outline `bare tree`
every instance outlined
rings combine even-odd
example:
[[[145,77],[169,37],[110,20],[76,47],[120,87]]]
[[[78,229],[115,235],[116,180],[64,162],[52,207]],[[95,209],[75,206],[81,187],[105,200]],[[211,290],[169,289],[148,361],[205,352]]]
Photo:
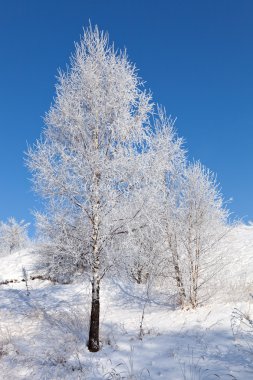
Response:
[[[179,296],[179,302],[182,307],[189,306],[193,308],[197,307],[201,301],[205,300],[208,294],[207,288],[222,268],[222,260],[221,243],[228,231],[228,211],[224,205],[224,202],[214,174],[198,162],[189,165],[184,168],[175,183],[170,183],[167,204],[167,211],[168,213],[166,231],[166,240],[168,252],[169,253]]]
[[[3,253],[11,253],[18,250],[23,248],[27,246],[28,240],[28,236],[27,231],[29,224],[22,220],[18,223],[13,217],[8,219],[6,223],[0,221],[0,251]]]
[[[165,251],[164,242],[164,226],[165,200],[168,194],[168,187],[172,177],[181,167],[185,158],[185,154],[182,146],[183,140],[176,135],[173,122],[170,117],[166,116],[165,109],[158,107],[152,119],[152,128],[146,130],[145,140],[139,147],[139,154],[134,158],[135,162],[135,177],[136,181],[140,186],[132,186],[131,191],[129,195],[116,211],[117,215],[122,215],[122,221],[127,214],[130,221],[134,209],[135,211],[134,217],[125,229],[120,229],[117,238],[119,242],[120,249],[115,249],[116,256],[114,260],[120,271],[120,276],[122,279],[122,273],[126,273],[128,278],[135,281],[137,284],[146,283],[148,278],[152,277],[152,284],[155,284],[154,278],[158,279],[164,276],[165,268],[168,267],[168,258]]]

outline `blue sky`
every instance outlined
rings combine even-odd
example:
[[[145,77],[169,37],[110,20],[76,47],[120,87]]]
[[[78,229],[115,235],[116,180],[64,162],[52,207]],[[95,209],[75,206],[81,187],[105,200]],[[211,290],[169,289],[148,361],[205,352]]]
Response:
[[[39,137],[43,124],[42,118],[53,100],[55,80],[58,67],[64,68],[74,47],[74,41],[78,41],[83,27],[88,26],[89,21],[110,32],[110,39],[120,48],[127,47],[130,59],[135,62],[147,86],[152,91],[155,101],[165,106],[168,113],[177,118],[176,126],[179,136],[184,136],[190,159],[198,159],[216,173],[226,199],[233,198],[230,208],[235,216],[248,220],[253,220],[253,112],[253,1],[249,0],[73,0],[7,0],[0,0],[0,172],[0,220],[6,220],[9,216],[32,221],[31,211],[41,205],[32,192],[29,174],[24,165],[24,153],[27,143],[31,144]]]

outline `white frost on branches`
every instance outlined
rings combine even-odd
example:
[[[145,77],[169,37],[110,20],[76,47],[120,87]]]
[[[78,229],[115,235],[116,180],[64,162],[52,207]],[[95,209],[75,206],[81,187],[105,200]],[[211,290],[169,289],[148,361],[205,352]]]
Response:
[[[176,134],[173,121],[167,117],[164,109],[153,105],[150,93],[145,90],[135,68],[124,53],[115,50],[109,43],[107,34],[90,27],[85,33],[71,58],[70,67],[65,73],[59,73],[55,100],[45,118],[45,127],[40,140],[28,150],[28,164],[33,176],[34,189],[45,199],[46,207],[44,214],[37,213],[38,230],[43,239],[40,246],[41,256],[49,277],[68,282],[76,273],[89,275],[92,286],[92,300],[89,349],[96,352],[99,348],[99,294],[101,280],[110,269],[121,275],[125,274],[135,282],[141,283],[152,277],[153,281],[164,279],[173,285],[180,304],[195,307],[205,298],[205,286],[220,269],[219,243],[226,233],[228,214],[213,174],[198,163],[188,165],[182,141]]]
[[[110,217],[113,211],[130,190],[134,181],[136,149],[138,142],[142,140],[149,123],[149,115],[152,109],[151,96],[142,89],[142,83],[138,77],[134,66],[129,62],[125,53],[115,53],[113,46],[108,45],[108,35],[99,32],[97,28],[85,32],[84,37],[76,47],[76,51],[71,60],[71,67],[67,73],[60,73],[58,83],[56,87],[56,99],[45,119],[47,126],[44,131],[42,138],[29,152],[29,164],[34,176],[34,184],[37,191],[56,205],[58,210],[64,210],[66,224],[70,226],[73,221],[82,221],[85,232],[87,251],[87,260],[93,269],[98,257],[105,257],[109,243],[122,224],[120,220]],[[100,266],[98,278],[102,278],[105,268]]]
[[[13,217],[8,219],[6,223],[0,221],[0,251],[2,254],[6,254],[15,252],[27,246],[28,242],[27,227],[28,229],[29,224],[22,220],[18,223]]]
[[[202,302],[205,301],[210,293],[208,287],[209,282],[215,278],[221,270],[223,266],[222,262],[221,243],[228,231],[228,210],[225,208],[223,199],[215,177],[213,173],[198,162],[189,165],[184,168],[179,178],[170,181],[168,188],[168,195],[165,207],[166,213],[164,216],[165,226],[165,245],[170,258],[172,274],[175,280],[179,296],[179,302],[182,307],[189,306],[194,308]]]

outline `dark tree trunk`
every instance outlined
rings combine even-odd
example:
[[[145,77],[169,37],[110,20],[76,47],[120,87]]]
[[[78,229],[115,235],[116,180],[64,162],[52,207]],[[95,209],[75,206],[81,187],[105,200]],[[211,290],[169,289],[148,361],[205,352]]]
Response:
[[[98,283],[93,281],[92,284],[92,302],[91,306],[90,325],[89,336],[88,347],[89,351],[94,352],[100,351],[99,350],[99,330],[100,308],[100,301],[99,294],[100,288]]]

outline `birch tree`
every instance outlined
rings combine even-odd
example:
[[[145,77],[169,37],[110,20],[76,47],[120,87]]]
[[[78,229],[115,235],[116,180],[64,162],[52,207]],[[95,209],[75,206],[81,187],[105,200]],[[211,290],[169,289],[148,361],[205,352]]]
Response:
[[[134,157],[135,177],[136,183],[141,185],[131,187],[131,191],[125,201],[116,212],[124,218],[124,215],[129,215],[128,219],[130,220],[133,210],[136,210],[136,215],[127,228],[120,230],[118,237],[120,244],[120,249],[116,250],[117,254],[114,259],[120,271],[120,276],[122,279],[122,273],[126,273],[128,278],[139,284],[146,282],[148,277],[153,277],[152,284],[157,283],[158,278],[163,274],[166,266],[168,267],[167,259],[164,248],[164,226],[162,217],[164,214],[164,199],[168,193],[168,186],[170,179],[181,166],[185,159],[185,153],[183,147],[183,140],[177,136],[174,126],[173,120],[167,116],[164,108],[157,106],[152,118],[152,128],[146,129],[145,139],[139,147],[139,153]]]
[[[208,289],[212,280],[218,275],[222,268],[222,262],[223,256],[221,250],[221,244],[228,231],[228,211],[225,206],[220,190],[213,173],[198,162],[184,167],[178,178],[170,183],[166,209],[167,217],[165,217],[166,225],[165,241],[170,259],[173,276],[175,280],[178,291],[179,298],[178,300],[181,307],[189,307],[196,308],[199,304],[207,299],[209,293]]]
[[[33,174],[34,187],[44,198],[46,202],[52,202],[69,215],[84,221],[87,237],[85,246],[92,290],[90,325],[88,347],[91,352],[99,351],[100,284],[109,264],[106,258],[110,251],[114,237],[122,228],[126,228],[129,221],[135,218],[136,213],[135,209],[128,218],[119,218],[114,211],[136,182],[134,160],[138,152],[138,141],[142,141],[149,123],[149,116],[152,110],[151,95],[146,92],[133,64],[130,63],[125,53],[115,51],[113,45],[109,44],[107,35],[95,28],[93,31],[91,27],[85,33],[79,44],[75,44],[75,53],[71,58],[69,70],[59,73],[54,102],[45,118],[45,127],[41,138],[28,152],[28,164]]]

